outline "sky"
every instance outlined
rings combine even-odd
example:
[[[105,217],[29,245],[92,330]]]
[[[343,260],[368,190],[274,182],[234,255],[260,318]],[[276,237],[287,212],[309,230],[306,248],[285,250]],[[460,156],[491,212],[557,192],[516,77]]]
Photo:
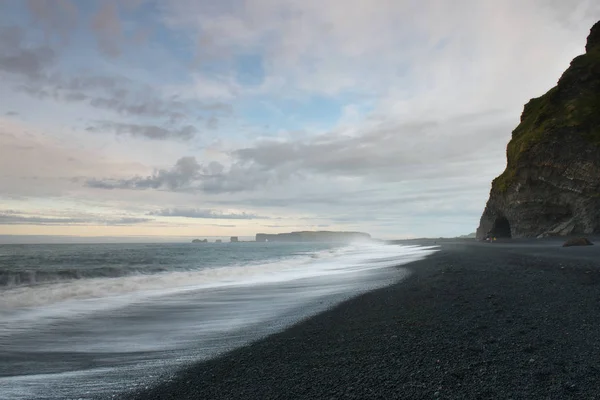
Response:
[[[493,180],[505,168],[505,149],[525,103],[552,88],[573,57],[583,53],[589,29],[600,17],[600,2],[593,0],[316,0],[85,0],[0,0],[0,235],[62,235],[92,237],[147,237],[157,240],[179,237],[240,236],[298,230],[359,230],[378,238],[449,237],[475,232]]]

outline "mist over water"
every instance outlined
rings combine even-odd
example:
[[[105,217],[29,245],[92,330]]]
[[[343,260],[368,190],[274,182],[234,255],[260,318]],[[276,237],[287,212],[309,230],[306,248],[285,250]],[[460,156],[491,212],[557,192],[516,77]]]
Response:
[[[169,376],[188,363],[209,358],[281,329],[357,294],[396,282],[408,274],[396,266],[421,259],[437,250],[430,248],[365,242],[348,245],[257,243],[182,245],[98,245],[0,246],[0,274],[5,277],[0,292],[0,385],[7,399],[56,398],[107,398],[141,385],[145,387]],[[9,278],[13,276],[44,276],[43,280]]]

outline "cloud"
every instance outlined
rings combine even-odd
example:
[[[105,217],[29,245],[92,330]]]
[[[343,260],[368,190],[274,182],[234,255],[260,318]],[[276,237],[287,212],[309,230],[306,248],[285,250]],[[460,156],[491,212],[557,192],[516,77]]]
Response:
[[[115,154],[106,155],[98,146],[82,145],[77,140],[78,136],[64,139],[59,136],[63,131],[57,131],[47,126],[40,128],[29,121],[25,122],[20,118],[0,117],[0,171],[0,199],[4,196],[21,196],[52,199],[68,197],[77,193],[77,197],[86,194],[81,192],[81,185],[72,178],[91,176],[101,173],[110,174],[129,174],[134,175],[144,170],[143,166],[124,153],[121,158]]]
[[[43,100],[48,99],[70,103],[82,103],[97,109],[111,111],[123,117],[140,118],[163,118],[167,124],[179,124],[194,117],[199,115],[208,117],[210,123],[213,127],[218,115],[230,115],[233,111],[232,106],[221,102],[181,99],[175,95],[164,95],[161,91],[126,77],[114,75],[84,74],[67,76],[58,72],[42,73],[43,68],[30,65],[29,70],[16,68],[10,71],[20,76],[30,78],[15,82],[15,88],[19,91]]]
[[[576,0],[569,2],[534,0],[525,3],[515,0],[508,0],[493,6],[485,2],[467,1],[448,3],[433,0],[416,3],[412,0],[378,1],[376,6],[366,0],[330,0],[322,2],[300,2],[292,0],[249,0],[212,3],[189,0],[178,0],[165,5],[166,21],[169,27],[187,32],[197,40],[197,58],[204,63],[224,64],[224,60],[233,60],[242,53],[258,53],[264,58],[269,82],[279,82],[279,90],[337,95],[350,92],[379,96],[396,88],[408,92],[416,85],[424,93],[439,93],[456,85],[470,86],[501,79],[510,85],[512,79],[530,79],[512,74],[525,65],[531,65],[531,71],[539,75],[539,66],[544,66],[548,53],[539,47],[545,41],[553,46],[566,45],[574,29],[583,34],[599,15],[600,7],[594,0]],[[524,90],[527,86],[495,87],[506,96],[513,90]],[[544,71],[542,79],[551,78],[556,71]],[[519,53],[522,62],[515,63],[515,52]],[[511,21],[510,29],[505,21]]]
[[[273,228],[287,228],[296,229],[300,227],[310,228],[311,227],[315,226],[319,228],[323,228],[331,226],[327,224],[310,225],[306,225],[302,224],[301,225],[297,224],[298,225],[261,225],[262,227]]]
[[[208,118],[209,127],[216,127],[217,115],[231,115],[233,106],[217,101],[180,98],[177,93],[165,94],[162,89],[122,75],[101,73],[89,70],[64,71],[60,62],[62,53],[50,46],[51,41],[44,41],[37,45],[34,36],[18,26],[10,27],[0,27],[0,73],[12,75],[6,81],[17,91],[42,100],[84,104],[93,108],[110,111],[124,117],[139,118],[165,119],[165,124],[180,125],[174,137],[180,138],[191,133],[192,127],[182,123],[186,120],[191,120],[198,116]],[[149,134],[138,133],[142,136],[172,136],[149,129],[144,129]],[[135,128],[136,123],[132,121],[129,132],[142,132],[141,126]],[[44,13],[48,6],[47,2],[40,2],[40,10],[35,12]],[[122,125],[119,130],[123,131],[128,128]],[[51,16],[48,24],[54,24]]]
[[[57,34],[64,42],[68,42],[74,29],[77,27],[80,18],[79,11],[76,5],[68,0],[27,0],[26,3],[31,19],[34,24],[45,32],[47,36]]]
[[[229,228],[233,228],[237,227],[237,225],[227,224],[206,224],[205,226],[222,227]]]
[[[17,90],[42,99],[50,98],[59,101],[84,103],[95,108],[112,111],[122,116],[139,117],[165,118],[171,122],[178,122],[187,118],[191,111],[192,104],[181,101],[174,98],[164,98],[154,90],[149,87],[122,76],[94,75],[84,75],[65,76],[59,73],[50,73],[43,75],[37,75],[35,80],[21,82],[16,85]],[[197,104],[198,110],[202,112],[204,104]],[[215,104],[209,103],[205,105],[210,109]],[[22,74],[22,71],[13,71],[18,74]]]
[[[26,0],[27,8],[31,21],[37,28],[42,30],[47,39],[59,38],[63,44],[68,44],[72,39],[74,35],[82,33],[78,30],[83,25],[90,25],[85,27],[90,29],[99,50],[105,55],[112,58],[121,55],[121,47],[127,44],[140,44],[140,40],[147,36],[147,28],[137,26],[136,21],[130,19],[123,21],[120,15],[120,10],[127,12],[134,12],[145,0],[107,0],[86,2],[87,7],[83,8],[81,2],[69,0]],[[92,8],[91,19],[86,15],[89,11],[88,7]],[[89,24],[81,23],[89,20]]]
[[[99,49],[105,54],[112,57],[120,56],[121,52],[118,41],[122,36],[122,29],[118,11],[117,4],[108,0],[104,0],[100,5],[95,15],[93,16],[91,26],[96,33]]]
[[[246,205],[259,208],[290,208],[333,209],[363,208],[370,210],[388,210],[392,209],[413,210],[424,205],[430,205],[434,208],[438,208],[455,196],[459,196],[461,200],[476,197],[481,191],[481,184],[486,182],[485,177],[478,180],[440,177],[439,180],[421,182],[421,186],[413,186],[413,181],[406,187],[400,187],[394,183],[388,183],[385,187],[372,181],[369,189],[357,187],[344,188],[337,186],[328,191],[324,190],[268,197],[257,197],[243,200]],[[240,205],[236,200],[221,200],[218,202],[224,206]],[[313,220],[315,216],[299,218]],[[329,218],[329,213],[323,218]]]
[[[269,217],[261,216],[254,214],[242,212],[243,213],[225,213],[218,211],[207,209],[179,208],[174,208],[168,209],[169,208],[150,212],[146,215],[156,216],[177,217],[204,219],[237,219],[241,220],[264,219],[269,219]]]
[[[190,192],[199,191],[210,193],[228,193],[252,190],[273,180],[277,179],[276,175],[253,167],[246,167],[236,164],[227,169],[221,163],[213,161],[205,165],[198,163],[195,157],[188,156],[180,158],[171,169],[157,169],[152,175],[144,177],[139,176],[127,179],[99,179],[93,178],[86,181],[85,185],[92,188],[105,189],[129,189],[138,190],[159,189],[173,191],[186,191]]]
[[[152,175],[121,179],[90,179],[85,183],[89,187],[107,189],[164,190],[178,192],[198,192],[214,194],[264,191],[268,189],[285,191],[286,185],[303,187],[313,182],[322,185],[321,195],[313,193],[306,201],[316,203],[329,191],[325,188],[340,188],[338,182],[350,179],[356,184],[366,185],[391,182],[419,182],[448,180],[468,176],[475,171],[488,171],[504,159],[504,148],[513,121],[506,114],[485,112],[480,116],[474,114],[466,118],[461,115],[451,119],[416,122],[376,122],[358,127],[351,132],[341,129],[303,138],[273,139],[258,141],[254,145],[231,151],[228,166],[216,161],[200,164],[195,157],[182,157],[171,169],[158,169]],[[278,196],[266,196],[264,202],[277,207],[278,203],[292,205],[301,201],[292,197],[285,201]],[[322,202],[332,205],[341,201],[349,202],[353,197],[329,196]],[[483,136],[482,130],[494,137]]]
[[[112,218],[108,217],[87,217],[83,218],[63,217],[32,216],[13,210],[0,211],[0,225],[49,225],[53,226],[74,225],[102,225],[117,226],[141,224],[154,220],[149,218],[125,217]]]
[[[163,117],[174,121],[179,120],[189,112],[188,106],[177,99],[164,99],[151,88],[124,77],[98,74],[73,74],[67,75],[55,71],[57,56],[56,51],[46,45],[30,45],[22,28],[15,26],[11,27],[0,27],[0,71],[22,78],[13,84],[17,90],[42,99],[48,98],[70,102],[85,102],[94,107],[111,110],[123,115],[158,117]],[[214,107],[214,103],[208,103],[207,107]]]
[[[206,122],[206,125],[207,129],[214,130],[218,129],[219,122],[217,118],[215,116],[211,116]]]
[[[459,176],[490,156],[490,151],[496,152],[496,157],[503,157],[503,147],[512,122],[509,116],[500,114],[491,122],[477,123],[477,118],[473,116],[468,120],[461,117],[455,119],[423,121],[410,123],[388,121],[370,125],[364,125],[351,134],[343,131],[314,136],[304,140],[263,140],[251,147],[239,149],[232,153],[242,165],[254,165],[262,170],[308,172],[337,176],[367,177],[384,180],[395,180],[418,179],[430,177],[442,177]],[[489,133],[485,136],[481,135],[482,129]]]
[[[153,219],[147,218],[127,217],[123,217],[121,218],[104,220],[104,224],[109,225],[131,225],[144,223],[153,221]]]
[[[0,71],[14,74],[18,74],[30,79],[35,79],[39,78],[49,65],[53,63],[56,57],[55,53],[50,47],[43,45],[34,47],[25,45],[25,36],[22,28],[14,27],[0,27]]]
[[[196,161],[195,157],[183,157],[178,160],[173,168],[156,170],[153,175],[145,177],[135,177],[130,179],[112,180],[100,180],[92,179],[87,181],[86,185],[93,188],[110,189],[136,189],[140,190],[165,188],[171,190],[181,190],[189,188],[192,184],[202,176],[203,172],[209,172],[201,165]]]
[[[85,130],[92,132],[103,132],[110,131],[114,132],[118,135],[129,135],[135,137],[143,137],[148,139],[157,140],[175,139],[180,140],[190,140],[198,131],[194,126],[188,125],[178,128],[171,129],[157,126],[155,125],[147,125],[120,123],[107,121],[99,121],[95,126],[90,126]]]

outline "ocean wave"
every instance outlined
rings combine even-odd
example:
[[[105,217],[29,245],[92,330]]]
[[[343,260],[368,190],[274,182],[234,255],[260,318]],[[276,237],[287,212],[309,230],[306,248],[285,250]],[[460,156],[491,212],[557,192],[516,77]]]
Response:
[[[162,267],[131,268],[113,267],[100,267],[98,268],[87,269],[76,268],[45,270],[4,270],[0,269],[0,287],[5,288],[12,288],[22,286],[29,286],[61,282],[73,280],[97,278],[116,278],[130,275],[149,274],[155,274],[168,271],[168,268]]]
[[[159,271],[150,275],[146,269],[141,274],[130,270],[124,272],[115,268],[110,268],[81,271],[69,270],[59,273],[55,271],[40,275],[40,270],[32,275],[19,276],[21,285],[7,285],[0,293],[0,310],[46,305],[65,301],[103,298],[128,295],[142,297],[173,293],[178,291],[204,289],[228,286],[272,283],[319,276],[353,273],[390,266],[414,257],[420,257],[429,249],[406,246],[394,246],[375,244],[367,245],[363,244],[302,254],[274,261],[216,267],[185,271]]]

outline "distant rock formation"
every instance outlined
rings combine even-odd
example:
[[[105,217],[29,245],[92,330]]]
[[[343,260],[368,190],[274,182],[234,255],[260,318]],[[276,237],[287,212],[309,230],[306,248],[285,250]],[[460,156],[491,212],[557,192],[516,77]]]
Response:
[[[507,166],[505,171],[493,181],[489,199],[483,213],[477,233],[479,239],[489,234],[499,237],[537,237],[600,233],[600,21],[592,27],[587,41],[586,53],[575,58],[559,80],[557,85],[541,97],[530,100],[524,107],[520,123],[512,133],[512,138],[507,147]]]
[[[208,242],[207,239],[199,240],[201,239],[196,239],[192,240],[192,243],[206,243]]]
[[[235,242],[239,242],[239,238],[237,236],[234,236],[230,237],[230,242],[234,243]]]
[[[274,234],[268,234],[260,233],[256,234],[256,241],[259,242],[349,242],[355,240],[367,240],[372,237],[368,233],[356,232],[344,232],[322,231],[300,231],[302,232],[297,232]]]
[[[221,239],[217,239],[216,238],[215,243],[222,243],[222,240]]]

